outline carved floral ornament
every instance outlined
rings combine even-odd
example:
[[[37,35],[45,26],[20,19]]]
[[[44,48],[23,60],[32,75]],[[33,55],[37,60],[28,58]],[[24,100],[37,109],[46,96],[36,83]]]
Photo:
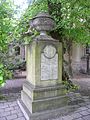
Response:
[[[43,50],[44,55],[46,58],[51,59],[56,55],[56,48],[52,45],[46,45]]]

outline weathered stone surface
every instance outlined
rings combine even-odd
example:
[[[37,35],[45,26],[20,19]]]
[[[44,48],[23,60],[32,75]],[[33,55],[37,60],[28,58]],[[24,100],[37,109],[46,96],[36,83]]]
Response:
[[[25,117],[22,117],[14,119],[15,120],[26,120]]]
[[[75,119],[80,118],[82,115],[79,113],[74,113],[70,116],[73,117]]]
[[[24,115],[28,116],[27,119],[30,120],[65,120],[63,119],[62,115],[63,116],[64,115],[69,113],[75,110],[76,109],[75,106],[68,106],[62,107],[58,109],[54,109],[45,111],[38,112],[32,113],[34,114],[30,113],[30,112],[25,105],[26,104],[22,104],[24,103],[20,100],[19,101],[20,106],[24,106],[20,108],[22,109],[23,107],[24,109],[24,111],[22,110],[24,114]],[[69,114],[68,120],[72,120],[72,119],[69,118],[74,118],[70,115]],[[67,116],[65,117],[66,116],[63,117],[65,118],[66,118],[68,117]]]
[[[42,86],[42,87],[46,86],[50,86],[54,85],[59,84],[62,82],[62,44],[60,42],[52,41],[54,42],[50,41],[45,41],[41,40],[37,42],[35,41],[32,42],[30,46],[29,44],[27,47],[27,81],[29,81],[32,85],[37,86]],[[47,46],[48,45],[52,45],[56,47],[57,48],[58,60],[56,56],[55,60],[51,60],[51,61],[48,59],[47,58],[48,62],[44,65],[42,65],[41,62],[41,55],[43,54],[43,50],[45,46]],[[49,70],[48,72],[52,72],[50,73],[48,73],[50,77],[53,78],[53,76],[54,76],[59,79],[56,79],[58,80],[50,79],[50,80],[46,78],[46,80],[40,80],[42,79],[41,76],[41,70],[42,72],[41,66],[47,66],[45,67],[48,68],[45,72],[45,70],[44,68],[45,73],[48,69],[50,69]],[[53,70],[55,73],[53,74],[57,73],[56,75],[51,75],[51,73],[53,73],[52,70],[53,68]],[[47,78],[48,75],[46,76],[47,75],[43,72]],[[48,64],[51,62],[51,65]],[[53,67],[52,68],[51,68],[49,67]],[[45,62],[45,59],[44,60]],[[53,66],[52,65],[53,63]]]
[[[66,94],[65,87],[62,85],[61,84],[53,86],[43,87],[38,87],[34,88],[34,86],[33,86],[27,81],[26,81],[23,86],[23,90],[26,94],[27,92],[27,94],[32,100],[36,100],[44,98],[50,98],[56,96],[62,96]]]
[[[2,117],[7,116],[11,114],[10,111],[5,112],[4,114],[2,113],[0,113],[0,117]]]
[[[21,120],[26,120],[21,110],[20,109],[20,108],[17,103],[17,101],[10,101],[12,102],[7,101],[3,102],[2,100],[2,103],[0,103],[0,111],[1,109],[0,114],[0,120],[16,120],[20,119]],[[3,106],[3,108],[1,108],[2,104]],[[11,105],[12,105],[12,106],[11,107]],[[23,118],[24,119],[22,119],[22,118]]]
[[[83,115],[89,115],[90,113],[87,111],[81,111],[80,114]]]
[[[90,120],[90,115],[83,117],[84,120]]]
[[[13,120],[17,118],[17,115],[15,114],[11,115],[10,115],[6,117],[7,119],[8,120]]]
[[[7,120],[5,119],[7,118],[4,117],[0,118],[0,120]]]
[[[53,29],[54,25],[55,25],[54,20],[48,13],[40,13],[30,21],[31,28],[32,27],[34,28],[38,31],[49,31]]]
[[[73,117],[69,115],[62,117],[63,120],[73,120]]]
[[[49,98],[45,99],[43,98],[38,100],[34,100],[32,101],[30,97],[24,92],[22,92],[22,99],[25,105],[27,106],[28,110],[30,110],[31,113],[40,112],[40,111],[49,110],[56,109],[62,107],[63,107],[68,104],[68,97],[66,96],[62,96],[54,97],[56,96]]]

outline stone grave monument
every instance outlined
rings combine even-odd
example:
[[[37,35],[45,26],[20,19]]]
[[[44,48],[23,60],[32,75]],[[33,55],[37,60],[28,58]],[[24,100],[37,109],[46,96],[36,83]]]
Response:
[[[33,39],[31,43],[27,45],[27,59],[26,57],[27,65],[27,78],[24,84],[23,85],[23,89],[21,93],[21,101],[19,101],[19,103],[23,110],[26,111],[28,120],[48,120],[49,118],[53,118],[57,116],[61,112],[58,110],[62,107],[66,106],[68,101],[68,97],[65,94],[65,90],[63,85],[62,84],[62,45],[59,41],[59,40],[54,39],[46,33],[53,29],[55,25],[53,18],[47,13],[39,13],[37,16],[32,19],[31,23],[31,27],[35,28],[40,34]]]

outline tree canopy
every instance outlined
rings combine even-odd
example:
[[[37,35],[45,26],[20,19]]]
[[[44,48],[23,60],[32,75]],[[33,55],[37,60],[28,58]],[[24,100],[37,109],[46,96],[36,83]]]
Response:
[[[33,0],[32,4],[30,4],[24,15],[22,17],[17,29],[19,32],[19,33],[27,30],[29,26],[29,20],[38,13],[42,11],[46,11],[50,13],[53,17],[56,23],[56,27],[54,31],[57,31],[55,32],[59,39],[63,38],[72,39],[74,41],[84,43],[90,43],[90,23],[89,25],[90,19],[90,4],[89,0],[57,0]]]
[[[5,50],[3,49],[7,47],[5,47],[8,41],[9,35],[11,31],[12,33],[13,29],[12,23],[13,15],[14,13],[12,4],[10,0],[5,0],[7,1],[3,0],[0,0],[0,51]]]

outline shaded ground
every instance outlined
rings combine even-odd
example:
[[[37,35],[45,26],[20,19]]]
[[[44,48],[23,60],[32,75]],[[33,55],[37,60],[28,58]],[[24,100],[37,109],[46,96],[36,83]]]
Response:
[[[9,89],[7,90],[11,89],[16,88],[21,88],[21,86],[22,86],[24,81],[26,80],[22,78],[23,79],[19,79],[7,80],[5,85],[2,89],[1,87],[1,91],[3,89]]]
[[[80,78],[76,78],[72,79],[73,83],[77,84],[79,87],[79,91],[82,95],[86,96],[90,96],[90,78],[84,78],[78,77]]]
[[[4,95],[6,98],[6,100],[12,101],[17,99],[21,97],[21,92],[23,84],[23,81],[24,83],[25,79],[14,79],[12,80],[7,80],[5,86],[1,88],[0,89],[0,93]]]

